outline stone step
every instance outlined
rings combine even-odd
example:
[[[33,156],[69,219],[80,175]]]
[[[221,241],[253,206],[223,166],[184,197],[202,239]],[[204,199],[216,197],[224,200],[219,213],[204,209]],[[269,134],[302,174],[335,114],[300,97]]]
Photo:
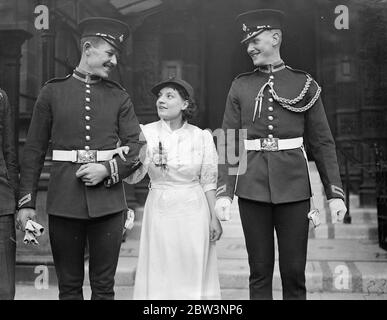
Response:
[[[357,223],[345,224],[341,223],[333,224],[329,224],[322,224],[315,229],[310,226],[309,231],[309,238],[312,239],[316,238],[319,239],[378,239],[378,227],[377,223]],[[226,222],[222,224],[223,230],[223,238],[244,238],[242,227],[240,224],[236,224]]]
[[[15,300],[58,300],[58,289],[56,285],[52,285],[47,288],[36,288],[32,285],[28,285],[18,284],[16,287],[16,291]],[[387,294],[349,293],[351,292],[307,292],[307,300],[387,300]],[[249,300],[249,289],[233,289],[221,288],[221,300]],[[133,286],[115,286],[115,300],[131,300],[133,296]],[[85,299],[88,300],[91,296],[91,287],[86,285],[83,289]],[[279,290],[273,290],[273,300],[282,300],[282,292]]]
[[[376,241],[364,240],[330,240],[310,239],[308,245],[308,259],[306,270],[307,287],[309,292],[334,292],[349,293],[354,292],[372,294],[378,294],[387,293],[387,285],[383,287],[387,274],[387,252],[379,248]],[[222,238],[217,244],[218,266],[220,280],[222,289],[247,289],[249,272],[246,249],[243,239]],[[23,264],[18,264],[16,270],[16,280],[19,285],[34,285],[38,287],[42,285],[42,279],[46,278],[48,286],[57,285],[56,274],[50,258],[40,261],[35,260],[35,264],[28,263],[27,256]],[[115,280],[117,286],[133,286],[137,264],[139,241],[129,240],[123,243]],[[273,283],[273,287],[276,291],[281,289],[281,284],[278,263],[278,255],[276,249],[276,260]],[[88,276],[88,263],[85,262],[85,285],[89,285]]]
[[[374,294],[387,294],[387,262],[349,261],[341,261],[309,260],[306,265],[306,284],[308,292],[336,292],[347,293],[352,292]],[[218,259],[218,266],[220,283],[222,289],[248,289],[249,267],[246,259]],[[54,266],[23,266],[17,265],[16,281],[17,285],[28,285],[33,286],[38,289],[43,289],[48,287],[57,286],[57,281]],[[120,257],[115,279],[115,287],[134,286],[135,273],[137,264],[137,258],[131,257]],[[273,290],[281,290],[282,286],[277,259],[274,266],[273,285]],[[88,278],[88,268],[86,264],[85,271],[85,279],[84,284],[89,287],[90,284]],[[46,284],[43,280],[44,272],[48,276]],[[47,267],[47,271],[43,271],[45,267]]]
[[[320,216],[322,224],[317,229],[310,228],[309,235],[310,238],[345,239],[351,238],[356,239],[377,239],[378,235],[377,230],[377,212],[376,208],[354,208],[350,210],[351,220],[352,218],[351,224],[341,224],[343,223],[332,224],[327,216],[326,210],[320,210]],[[236,238],[243,237],[243,233],[241,225],[240,216],[236,202],[234,200],[232,207],[231,216],[231,220],[229,221],[222,222],[223,232],[223,237],[227,237]],[[126,232],[126,238],[131,240],[140,239],[142,222],[136,219],[133,228]]]
[[[344,293],[348,292],[359,293],[366,293],[372,295],[387,294],[387,262],[359,262],[337,261],[308,261],[306,265],[306,286],[308,292],[337,292]],[[249,268],[246,259],[237,260],[235,259],[219,259],[218,266],[220,275],[221,287],[231,289],[248,289]],[[277,260],[274,267],[273,282],[273,290],[282,290],[281,279]]]

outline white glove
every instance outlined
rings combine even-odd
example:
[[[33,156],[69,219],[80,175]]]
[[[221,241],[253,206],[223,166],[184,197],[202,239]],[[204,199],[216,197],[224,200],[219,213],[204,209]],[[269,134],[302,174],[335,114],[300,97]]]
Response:
[[[331,214],[332,219],[332,223],[342,222],[347,211],[347,209],[343,200],[339,198],[334,198],[329,200],[328,201],[329,207]]]
[[[133,228],[134,224],[135,214],[133,210],[128,208],[127,211],[127,215],[125,223],[124,228],[125,229],[131,230]]]
[[[39,243],[36,238],[40,236],[44,233],[44,228],[38,223],[30,219],[30,220],[27,221],[25,228],[25,234],[23,242],[26,244],[33,244],[38,245]]]
[[[229,198],[225,197],[220,197],[222,198],[217,199],[215,205],[215,211],[217,218],[221,221],[226,221],[230,220],[230,213],[231,201]]]

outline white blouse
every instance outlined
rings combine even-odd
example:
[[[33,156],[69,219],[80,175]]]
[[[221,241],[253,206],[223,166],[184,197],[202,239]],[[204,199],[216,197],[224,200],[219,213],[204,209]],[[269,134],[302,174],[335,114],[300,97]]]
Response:
[[[210,190],[216,190],[217,176],[218,157],[211,133],[207,131],[185,122],[181,128],[173,131],[165,121],[161,120],[145,125],[141,125],[142,131],[147,143],[141,153],[142,166],[130,176],[124,180],[128,183],[133,184],[142,180],[147,172],[151,180],[151,186],[156,185],[171,187],[188,184],[200,183],[205,193]]]

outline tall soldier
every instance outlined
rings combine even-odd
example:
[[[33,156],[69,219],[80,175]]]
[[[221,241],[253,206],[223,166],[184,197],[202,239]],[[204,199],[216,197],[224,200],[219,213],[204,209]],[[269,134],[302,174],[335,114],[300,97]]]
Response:
[[[15,129],[14,114],[12,110],[6,93],[0,89],[0,300],[10,300],[14,299],[15,291],[15,263],[16,253],[15,220],[16,204],[18,184],[18,169],[15,144]]]
[[[247,130],[247,139],[243,141],[244,150],[240,150],[239,163],[247,162],[246,172],[237,176],[228,174],[232,166],[228,163],[219,165],[219,175],[216,208],[218,217],[224,220],[229,218],[229,212],[234,193],[238,196],[238,201],[250,267],[249,289],[251,299],[272,299],[272,282],[274,263],[274,228],[277,234],[279,253],[279,262],[284,299],[306,299],[305,273],[308,233],[308,213],[310,209],[311,190],[305,153],[303,147],[303,137],[306,137],[323,183],[331,211],[333,220],[342,220],[346,210],[334,143],[320,96],[321,88],[308,73],[288,67],[280,57],[284,12],[276,10],[265,9],[250,11],[239,15],[237,19],[244,33],[243,43],[256,68],[254,71],[242,74],[236,77],[231,86],[227,99],[222,129]]]
[[[92,299],[114,299],[114,278],[119,255],[124,223],[124,214],[127,208],[122,180],[139,166],[138,154],[142,144],[139,140],[140,129],[130,97],[120,85],[106,78],[117,64],[118,55],[124,40],[129,34],[129,27],[120,21],[107,18],[88,18],[80,22],[82,53],[80,63],[73,73],[64,78],[58,78],[48,81],[41,90],[35,105],[21,164],[21,178],[18,220],[23,229],[27,220],[35,218],[35,206],[38,182],[50,138],[53,151],[52,158],[53,162],[47,197],[47,212],[49,216],[49,235],[59,286],[59,299],[83,299],[82,287],[84,279],[84,252],[87,239],[89,246],[89,268]],[[115,148],[119,140],[122,146],[129,146],[129,153],[122,155],[125,161],[115,154]]]

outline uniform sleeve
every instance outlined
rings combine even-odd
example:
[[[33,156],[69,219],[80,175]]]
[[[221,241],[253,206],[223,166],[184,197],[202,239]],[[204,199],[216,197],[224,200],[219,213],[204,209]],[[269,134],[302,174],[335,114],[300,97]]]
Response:
[[[216,190],[217,181],[218,173],[218,157],[214,142],[211,134],[208,130],[203,130],[202,134],[203,140],[203,157],[200,174],[200,183],[205,193],[210,190]]]
[[[315,97],[315,93],[310,96],[317,98],[315,104],[306,112],[305,127],[305,133],[307,141],[307,145],[314,159],[324,187],[327,199],[336,198],[344,199],[344,193],[342,186],[338,164],[337,160],[335,143],[333,138],[325,112],[321,97]],[[317,84],[313,89],[312,87],[312,93],[316,91]]]
[[[44,164],[44,161],[50,139],[52,119],[50,100],[50,87],[49,85],[42,88],[35,104],[26,142],[21,160],[21,169],[20,182],[19,201],[18,208],[35,208],[36,197],[40,175]]]
[[[149,144],[148,143],[144,145],[143,145],[140,151],[139,157],[140,161],[142,164],[138,169],[131,173],[128,177],[124,179],[125,182],[129,184],[135,184],[139,182],[144,178],[148,171],[150,161],[150,157],[148,148]],[[140,135],[140,141],[144,141],[142,140],[148,141],[145,134],[146,134],[146,130],[145,130],[143,125],[140,124],[141,130],[142,128],[142,132]]]
[[[118,117],[119,135],[121,146],[129,146],[129,153],[125,155],[126,161],[123,161],[117,154],[112,160],[105,162],[105,167],[107,168],[109,175],[105,182],[105,186],[110,187],[110,186],[119,182],[123,179],[127,177],[136,170],[141,167],[142,164],[139,158],[140,150],[146,143],[145,139],[140,137],[141,129],[134,111],[134,107],[128,94],[123,104],[121,105]]]
[[[4,158],[8,174],[9,181],[12,187],[15,194],[15,199],[17,199],[17,195],[19,180],[19,176],[17,159],[16,150],[15,127],[15,116],[14,112],[9,103],[7,95],[4,91],[0,91],[0,97],[3,101],[4,108],[3,131],[3,150]]]
[[[219,135],[217,135],[217,143],[219,159],[218,172],[219,172],[218,181],[218,187],[216,193],[216,197],[229,197],[232,201],[234,194],[234,190],[237,176],[236,174],[239,163],[231,163],[227,157],[228,151],[237,155],[239,154],[239,130],[241,127],[241,115],[239,99],[237,98],[236,82],[234,81],[230,89],[227,97],[225,111],[222,125],[222,129]],[[236,149],[234,153],[234,148]]]

